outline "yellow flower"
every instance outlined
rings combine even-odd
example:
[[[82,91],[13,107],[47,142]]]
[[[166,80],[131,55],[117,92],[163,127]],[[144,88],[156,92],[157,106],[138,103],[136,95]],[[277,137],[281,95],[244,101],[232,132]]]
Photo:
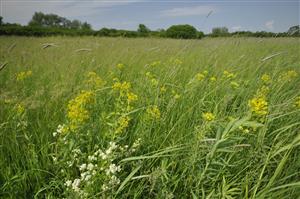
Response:
[[[205,75],[201,73],[197,73],[196,76],[195,76],[198,81],[202,81],[205,77]]]
[[[231,81],[230,84],[233,88],[238,88],[240,86],[237,82],[233,81]]]
[[[300,110],[300,95],[298,98],[297,96],[295,103],[295,107],[299,108]]]
[[[181,96],[174,90],[172,90],[172,94],[174,95],[174,99],[179,99]]]
[[[174,99],[179,99],[181,96],[180,95],[176,93],[174,96]]]
[[[259,90],[258,88],[256,95],[259,96],[265,96],[269,93],[270,89],[268,86],[262,86]]]
[[[264,96],[260,96],[258,97],[254,97],[253,99],[249,100],[249,103],[248,104],[252,112],[260,116],[263,116],[267,114],[268,112],[268,104]]]
[[[158,84],[158,80],[154,78],[151,79],[151,83],[153,86],[157,86]]]
[[[235,78],[236,75],[234,73],[228,72],[226,69],[223,73],[224,76],[229,79],[231,78]]]
[[[28,71],[24,71],[17,74],[17,81],[21,81],[31,76],[32,75],[32,71],[30,70]]]
[[[80,125],[86,121],[89,117],[89,112],[86,108],[87,105],[93,103],[94,101],[94,93],[90,91],[82,91],[76,98],[69,101],[68,106],[68,111],[67,115],[70,121],[71,125],[72,128],[70,129],[74,130]]]
[[[267,74],[263,74],[261,78],[261,80],[265,82],[265,83],[269,83],[271,79],[271,77]]]
[[[152,72],[146,72],[146,76],[149,78],[152,78],[153,77],[151,73]]]
[[[125,81],[126,82],[121,83],[123,82],[115,82],[112,87],[114,90],[119,90],[120,92],[124,91],[128,91],[131,87],[131,84],[130,83]]]
[[[118,132],[116,133],[121,133],[123,130],[129,126],[130,118],[129,116],[121,116],[118,120],[118,127],[116,131]]]
[[[204,120],[209,121],[213,121],[215,119],[215,115],[214,114],[210,112],[205,112],[207,113],[203,113],[202,116]]]
[[[214,82],[218,79],[214,76],[212,76],[210,79],[210,81]]]
[[[159,66],[161,63],[161,61],[155,61],[151,63],[150,66],[153,67]]]
[[[125,66],[125,65],[121,63],[120,63],[118,64],[117,65],[117,69],[118,67],[121,71]]]
[[[105,80],[104,82],[95,72],[89,72],[87,75],[88,80],[86,81],[88,85],[89,84],[96,87],[101,87],[105,84]]]
[[[154,119],[158,119],[156,120],[160,119],[161,115],[161,113],[157,106],[155,104],[154,106],[147,108],[146,112],[147,112],[150,117]]]
[[[286,81],[290,81],[294,78],[298,76],[298,73],[294,70],[290,70],[285,73],[281,74],[279,79],[280,81],[284,80]]]
[[[160,91],[161,93],[165,93],[167,90],[165,86],[161,86]]]
[[[173,60],[173,63],[176,65],[180,65],[184,62],[180,61],[182,60],[177,59]]]
[[[22,115],[25,111],[24,105],[23,107],[21,104],[16,104],[16,110],[19,115]]]
[[[138,98],[138,96],[132,92],[128,92],[127,95],[127,99],[129,104],[130,103],[137,100]]]

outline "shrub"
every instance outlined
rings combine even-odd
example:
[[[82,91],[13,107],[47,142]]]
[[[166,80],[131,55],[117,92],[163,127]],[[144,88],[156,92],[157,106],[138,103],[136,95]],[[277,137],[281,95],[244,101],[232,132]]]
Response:
[[[193,26],[186,24],[184,25],[174,25],[168,28],[166,32],[166,36],[169,37],[173,38],[188,39],[193,39],[197,38],[197,30]]]

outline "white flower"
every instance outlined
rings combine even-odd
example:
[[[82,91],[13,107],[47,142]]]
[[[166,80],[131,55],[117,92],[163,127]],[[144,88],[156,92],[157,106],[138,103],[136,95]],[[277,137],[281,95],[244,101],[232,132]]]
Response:
[[[73,164],[71,161],[67,161],[68,166],[71,167]]]
[[[92,175],[96,175],[97,172],[94,170],[92,171]]]
[[[57,132],[58,133],[60,134],[63,133],[65,126],[66,125],[58,125]]]
[[[94,165],[91,163],[89,163],[87,167],[88,170],[92,171],[94,169]]]
[[[119,146],[115,144],[117,143],[113,142],[108,143],[110,144],[110,148],[113,150],[117,148]]]
[[[107,159],[108,157],[109,156],[101,151],[99,155],[103,160]]]
[[[78,154],[82,153],[80,149],[73,149],[72,152],[76,154]]]
[[[72,188],[75,192],[79,192],[80,190],[79,185],[80,187],[81,180],[79,179],[75,179],[72,184]]]
[[[85,181],[89,181],[90,180],[92,176],[90,175],[86,175],[85,180]]]
[[[80,164],[79,170],[82,171],[86,169],[87,165],[85,163],[81,165]]]
[[[112,152],[112,148],[108,148],[105,152],[105,153],[107,156],[111,154]]]
[[[90,161],[94,161],[98,159],[94,156],[88,156],[88,160]]]
[[[109,175],[111,172],[111,174],[115,174],[117,172],[121,171],[121,167],[119,166],[114,165],[116,164],[112,164],[108,167],[110,168],[106,170],[106,174]]]
[[[109,189],[109,187],[107,185],[103,184],[102,186],[102,190],[105,191]]]
[[[71,180],[67,180],[64,184],[65,186],[70,187],[72,183],[72,181]]]
[[[57,136],[57,132],[53,132],[53,137],[56,137]]]
[[[114,185],[118,185],[120,183],[120,179],[119,179],[114,175],[113,175],[110,180],[109,183],[109,184]]]

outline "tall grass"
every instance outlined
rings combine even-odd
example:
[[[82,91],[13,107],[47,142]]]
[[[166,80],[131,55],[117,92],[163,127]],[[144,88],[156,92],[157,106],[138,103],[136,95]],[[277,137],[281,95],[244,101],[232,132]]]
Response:
[[[42,38],[0,37],[0,65],[7,64],[0,72],[0,197],[7,198],[81,198],[262,198],[297,198],[300,194],[300,106],[297,102],[300,92],[300,77],[299,38],[287,38],[258,39],[250,38],[220,38],[197,40],[103,38],[87,37],[54,37]],[[61,135],[52,136],[60,124],[71,125],[73,121],[68,115],[71,101],[82,94],[81,90],[90,91],[93,103],[84,100],[75,102],[88,111],[88,119],[77,124],[78,128],[65,130]],[[81,182],[79,192],[64,183],[68,180],[79,179],[84,170],[80,170],[81,165],[93,161],[96,173],[89,182]],[[252,112],[248,102],[260,93],[262,88],[269,89],[263,96],[267,103],[267,114],[261,115]],[[118,147],[108,159],[91,160],[87,157],[93,155],[99,149],[104,152],[113,146],[109,142],[117,143]],[[105,169],[113,164],[119,165],[121,169],[116,175],[120,181],[113,184],[108,183],[112,174],[107,174]],[[130,89],[116,88],[116,83],[130,82]],[[128,103],[127,93],[137,94],[137,100]],[[262,77],[265,73],[271,79],[263,81]],[[213,118],[204,117],[205,112],[212,114]],[[86,75],[92,71],[96,73],[93,77]],[[21,72],[25,72],[24,78],[19,77]],[[76,155],[78,148],[82,152]],[[26,76],[28,70],[33,72]]]

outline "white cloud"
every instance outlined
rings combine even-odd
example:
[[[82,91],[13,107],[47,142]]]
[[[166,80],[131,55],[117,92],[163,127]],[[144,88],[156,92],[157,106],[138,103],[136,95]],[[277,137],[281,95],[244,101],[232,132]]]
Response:
[[[5,22],[12,22],[16,23],[27,24],[31,18],[34,12],[39,11],[46,13],[52,13],[57,14],[64,17],[75,19],[85,18],[89,16],[105,14],[111,7],[129,4],[144,1],[142,0],[121,0],[117,1],[97,0],[82,1],[74,0],[63,1],[51,0],[44,1],[42,0],[1,0],[1,11],[0,15],[3,16]]]
[[[230,28],[233,30],[231,31],[235,31],[233,32],[238,31],[239,31],[243,28],[240,26],[234,26]]]
[[[274,20],[270,20],[272,21],[268,21],[265,23],[265,27],[270,30],[273,30],[274,28]]]
[[[170,17],[191,16],[204,15],[207,15],[212,12],[211,11],[215,12],[217,10],[215,7],[211,6],[193,6],[195,7],[190,7],[174,8],[166,10],[161,11],[161,16]]]

